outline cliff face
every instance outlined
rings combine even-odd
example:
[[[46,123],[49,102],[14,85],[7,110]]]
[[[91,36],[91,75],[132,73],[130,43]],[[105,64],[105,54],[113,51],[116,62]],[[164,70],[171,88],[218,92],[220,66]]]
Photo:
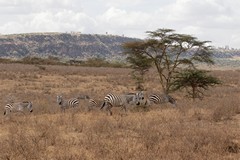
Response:
[[[46,57],[51,56],[55,56],[61,58],[72,58],[85,59],[93,57],[102,57],[108,59],[123,59],[122,52],[123,52],[122,45],[123,43],[133,41],[140,40],[138,39],[119,36],[90,34],[72,33],[29,33],[27,34],[20,34],[4,35],[0,35],[0,57],[9,58],[22,58],[27,56]],[[221,49],[215,49],[213,57],[222,59],[240,57],[240,50],[228,50],[219,48]]]
[[[122,51],[122,44],[126,42],[136,41],[137,39],[118,36],[106,35],[95,35],[75,33],[71,34],[67,33],[38,33],[40,34],[34,33],[36,34],[24,34],[4,35],[0,35],[0,57],[19,58],[30,56],[46,57],[47,56],[55,56],[63,58],[78,58],[83,59],[93,57],[103,57],[109,59],[113,59],[121,56]]]

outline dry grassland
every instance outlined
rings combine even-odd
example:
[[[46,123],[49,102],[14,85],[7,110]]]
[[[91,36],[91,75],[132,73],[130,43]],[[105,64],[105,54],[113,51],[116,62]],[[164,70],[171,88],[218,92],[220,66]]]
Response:
[[[119,93],[134,92],[135,85],[130,75],[130,69],[74,67],[60,66],[41,66],[14,64],[0,64],[0,105],[0,113],[2,113],[0,125],[0,159],[16,160],[25,159],[61,160],[90,159],[122,159],[126,160],[130,159],[143,160],[161,159],[168,160],[200,160],[204,159],[229,160],[236,160],[240,158],[240,70],[214,71],[211,73],[222,80],[223,84],[206,92],[207,96],[203,101],[192,102],[191,100],[184,98],[184,92],[177,92],[172,95],[177,98],[177,108],[173,108],[171,105],[165,104],[161,106],[151,106],[144,110],[129,107],[127,116],[121,116],[122,111],[118,108],[113,108],[113,116],[106,116],[106,113],[96,108],[88,112],[86,109],[86,103],[82,99],[80,107],[68,110],[62,114],[56,102],[56,95],[61,94],[67,98],[76,97],[82,94],[86,94],[95,99],[100,100],[109,92]],[[5,104],[11,101],[29,100],[33,102],[34,112],[30,114],[13,114],[7,118],[3,116],[3,108]],[[152,70],[147,76],[145,85],[148,93],[160,90],[157,77]]]

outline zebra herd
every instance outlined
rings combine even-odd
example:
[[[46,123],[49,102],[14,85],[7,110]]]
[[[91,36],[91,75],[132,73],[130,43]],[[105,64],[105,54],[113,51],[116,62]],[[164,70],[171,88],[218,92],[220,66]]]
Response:
[[[127,110],[127,106],[140,106],[140,105],[144,106],[148,106],[154,104],[171,103],[175,108],[176,104],[176,100],[171,96],[166,94],[151,94],[147,97],[144,96],[144,91],[140,91],[135,93],[121,94],[114,94],[110,93],[106,95],[101,103],[102,104],[98,104],[98,102],[87,95],[83,95],[76,98],[66,99],[64,99],[62,95],[58,95],[57,98],[57,103],[63,112],[65,112],[65,110],[70,108],[74,108],[78,106],[80,102],[80,99],[88,100],[88,109],[95,108],[98,106],[100,106],[100,110],[105,109],[109,115],[112,115],[111,107],[118,107],[122,108],[125,112],[126,114]],[[9,112],[20,112],[24,113],[25,112],[23,111],[27,109],[30,113],[31,112],[33,111],[33,107],[32,102],[26,101],[22,101],[24,102],[8,103],[4,108],[4,115],[7,115],[11,113]]]

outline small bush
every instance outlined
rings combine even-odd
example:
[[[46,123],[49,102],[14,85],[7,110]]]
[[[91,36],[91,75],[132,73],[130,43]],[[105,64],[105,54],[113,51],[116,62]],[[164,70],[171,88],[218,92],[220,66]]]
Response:
[[[240,145],[239,141],[235,140],[227,140],[226,143],[227,144],[226,147],[226,151],[230,153],[240,153]]]

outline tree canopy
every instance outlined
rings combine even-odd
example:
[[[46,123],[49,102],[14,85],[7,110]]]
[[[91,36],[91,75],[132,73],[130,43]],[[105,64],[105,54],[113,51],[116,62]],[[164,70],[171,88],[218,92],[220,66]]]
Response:
[[[214,63],[211,57],[212,53],[211,50],[211,46],[209,46],[209,41],[201,41],[194,37],[190,35],[182,34],[175,33],[175,31],[171,29],[158,29],[155,31],[147,31],[148,38],[142,41],[138,41],[125,43],[123,47],[125,49],[124,53],[129,57],[135,58],[139,58],[143,57],[150,60],[156,68],[163,91],[166,93],[170,92],[171,83],[175,74],[177,73],[179,68],[190,68],[188,67],[194,68],[197,61],[198,62],[212,64]]]
[[[187,93],[187,96],[194,99],[198,98],[201,99],[204,97],[204,93],[203,92],[209,88],[221,83],[221,81],[215,77],[212,76],[207,74],[209,72],[202,70],[191,69],[187,69],[177,74],[173,82],[172,81],[171,90],[173,90],[186,89]]]

